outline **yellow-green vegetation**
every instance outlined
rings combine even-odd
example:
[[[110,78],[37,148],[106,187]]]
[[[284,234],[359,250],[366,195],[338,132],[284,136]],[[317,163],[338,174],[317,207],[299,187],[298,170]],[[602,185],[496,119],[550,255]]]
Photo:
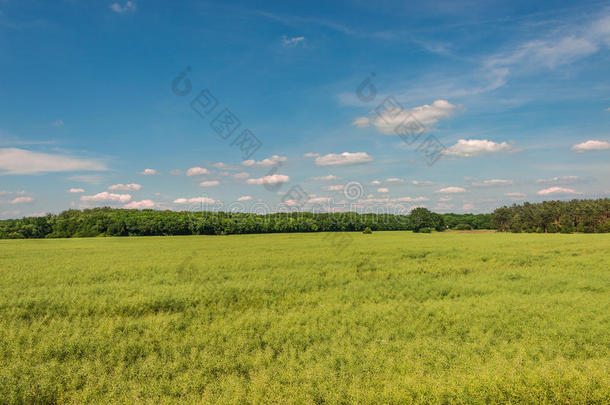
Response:
[[[572,403],[605,404],[610,403],[610,234],[551,234],[375,232],[371,234],[290,234],[30,240],[0,240],[0,403],[399,403]]]

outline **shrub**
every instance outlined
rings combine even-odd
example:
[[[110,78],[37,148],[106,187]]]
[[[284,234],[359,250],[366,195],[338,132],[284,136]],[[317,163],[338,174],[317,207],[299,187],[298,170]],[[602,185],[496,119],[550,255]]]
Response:
[[[420,228],[414,232],[421,233],[431,233],[432,231],[432,229],[428,227],[422,227],[424,228]]]
[[[471,230],[473,229],[471,225],[463,223],[464,224],[459,224],[454,227],[455,230]]]
[[[370,227],[366,227],[363,231],[363,234],[371,234],[373,233]]]

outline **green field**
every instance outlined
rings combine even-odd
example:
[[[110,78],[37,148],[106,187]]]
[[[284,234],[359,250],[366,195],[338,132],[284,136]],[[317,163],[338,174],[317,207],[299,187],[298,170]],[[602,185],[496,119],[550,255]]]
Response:
[[[610,403],[610,234],[549,234],[376,232],[372,234],[289,234],[0,241],[0,403],[332,403],[572,403],[605,404]]]

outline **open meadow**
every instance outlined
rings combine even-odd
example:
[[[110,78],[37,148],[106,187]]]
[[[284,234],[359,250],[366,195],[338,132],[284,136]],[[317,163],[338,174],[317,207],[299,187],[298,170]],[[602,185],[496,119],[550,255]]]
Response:
[[[602,404],[610,403],[610,234],[514,234],[487,232],[414,234],[410,232],[376,232],[370,236],[359,233],[107,238],[40,240],[0,240],[0,403],[347,403],[573,403]]]

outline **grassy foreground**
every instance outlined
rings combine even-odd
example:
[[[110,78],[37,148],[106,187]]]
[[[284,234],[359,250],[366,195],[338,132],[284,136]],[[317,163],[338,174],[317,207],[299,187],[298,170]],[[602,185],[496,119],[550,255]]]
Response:
[[[572,403],[603,404],[610,402],[610,234],[566,235],[475,233],[413,234],[409,232],[377,232],[372,235],[296,234],[123,238],[0,241],[0,403],[73,403],[94,402],[189,403]]]

